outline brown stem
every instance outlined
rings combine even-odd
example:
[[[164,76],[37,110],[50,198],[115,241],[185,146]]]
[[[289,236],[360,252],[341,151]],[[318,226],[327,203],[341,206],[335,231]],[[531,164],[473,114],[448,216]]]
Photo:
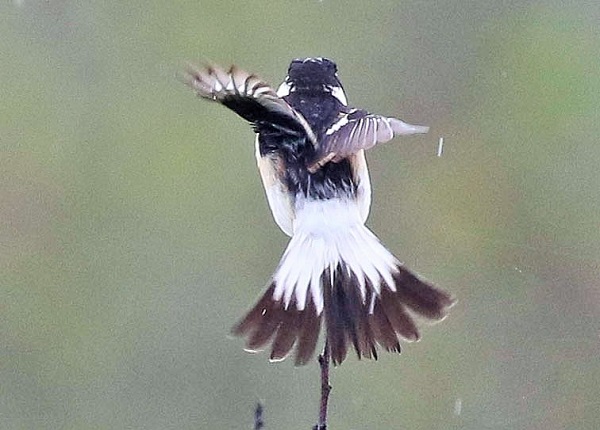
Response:
[[[313,430],[327,430],[327,418],[329,394],[332,388],[329,384],[329,375],[330,353],[327,341],[326,340],[323,352],[318,358],[321,372],[321,393],[319,417],[318,423],[313,428]]]
[[[261,403],[259,401],[256,406],[255,410],[254,423],[254,430],[259,430],[263,429],[264,425],[263,416],[263,407]]]

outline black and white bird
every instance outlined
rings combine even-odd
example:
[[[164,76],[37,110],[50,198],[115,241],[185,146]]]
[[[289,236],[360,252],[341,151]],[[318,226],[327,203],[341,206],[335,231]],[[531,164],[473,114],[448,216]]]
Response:
[[[295,347],[295,364],[305,364],[313,356],[324,319],[327,346],[334,364],[340,364],[346,357],[349,345],[353,346],[359,358],[377,358],[377,345],[389,351],[400,352],[400,340],[415,341],[420,337],[414,316],[432,320],[443,320],[454,301],[450,295],[415,275],[388,251],[365,225],[371,202],[371,187],[364,151],[380,143],[387,142],[396,136],[426,133],[429,127],[408,124],[398,119],[369,113],[349,106],[334,61],[318,57],[292,60],[284,81],[276,91],[256,76],[234,67],[226,70],[213,66],[197,69],[190,66],[183,79],[201,97],[221,103],[249,122],[256,133],[256,158],[269,205],[276,223],[291,239],[265,292],[255,305],[233,329],[233,334],[245,336],[248,350],[257,351],[271,345],[271,361],[283,360]]]

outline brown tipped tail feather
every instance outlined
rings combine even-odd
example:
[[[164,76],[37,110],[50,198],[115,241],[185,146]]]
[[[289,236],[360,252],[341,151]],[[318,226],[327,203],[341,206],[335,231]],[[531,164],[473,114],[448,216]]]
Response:
[[[328,268],[321,274],[321,290],[324,304],[322,312],[318,312],[311,295],[307,295],[307,302],[302,310],[298,309],[293,295],[287,307],[283,297],[275,298],[275,283],[273,282],[251,311],[233,328],[233,334],[246,337],[247,349],[253,351],[262,349],[271,341],[271,360],[278,361],[284,359],[296,344],[295,365],[307,364],[314,353],[320,330],[322,315],[325,317],[326,336],[333,364],[342,364],[351,343],[359,357],[377,359],[377,345],[391,352],[401,352],[400,340],[413,341],[421,338],[413,315],[435,321],[443,319],[454,302],[449,294],[420,279],[400,264],[392,274],[394,285],[387,285],[383,279],[377,289],[367,281],[364,298],[356,275],[342,261],[333,272]]]

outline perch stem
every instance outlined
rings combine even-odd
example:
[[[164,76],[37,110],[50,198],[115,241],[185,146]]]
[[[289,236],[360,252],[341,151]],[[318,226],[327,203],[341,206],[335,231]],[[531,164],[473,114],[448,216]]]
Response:
[[[320,368],[321,380],[321,392],[319,416],[318,424],[313,427],[313,430],[327,430],[327,419],[329,395],[332,388],[329,383],[329,375],[330,353],[328,344],[326,340],[324,347],[323,352],[318,358]]]

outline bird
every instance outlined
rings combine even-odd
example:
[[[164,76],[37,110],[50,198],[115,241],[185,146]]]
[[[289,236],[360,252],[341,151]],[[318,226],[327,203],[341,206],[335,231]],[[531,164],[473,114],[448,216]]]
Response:
[[[366,150],[399,136],[427,133],[428,128],[349,106],[335,62],[324,57],[308,57],[291,60],[285,79],[276,90],[258,76],[232,65],[228,70],[212,64],[199,67],[189,65],[181,78],[198,96],[222,104],[248,122],[255,132],[255,156],[267,199],[275,222],[290,239],[281,259],[265,290],[251,309],[232,329],[232,334],[246,338],[246,350],[255,352],[270,348],[270,361],[281,361],[294,352],[295,365],[307,364],[314,354],[323,324],[324,344],[334,365],[340,365],[353,347],[358,358],[378,359],[378,349],[401,353],[401,341],[413,342],[421,338],[417,318],[433,321],[443,320],[455,302],[453,296],[414,273],[395,257],[365,225],[371,207],[371,184],[365,156]]]

